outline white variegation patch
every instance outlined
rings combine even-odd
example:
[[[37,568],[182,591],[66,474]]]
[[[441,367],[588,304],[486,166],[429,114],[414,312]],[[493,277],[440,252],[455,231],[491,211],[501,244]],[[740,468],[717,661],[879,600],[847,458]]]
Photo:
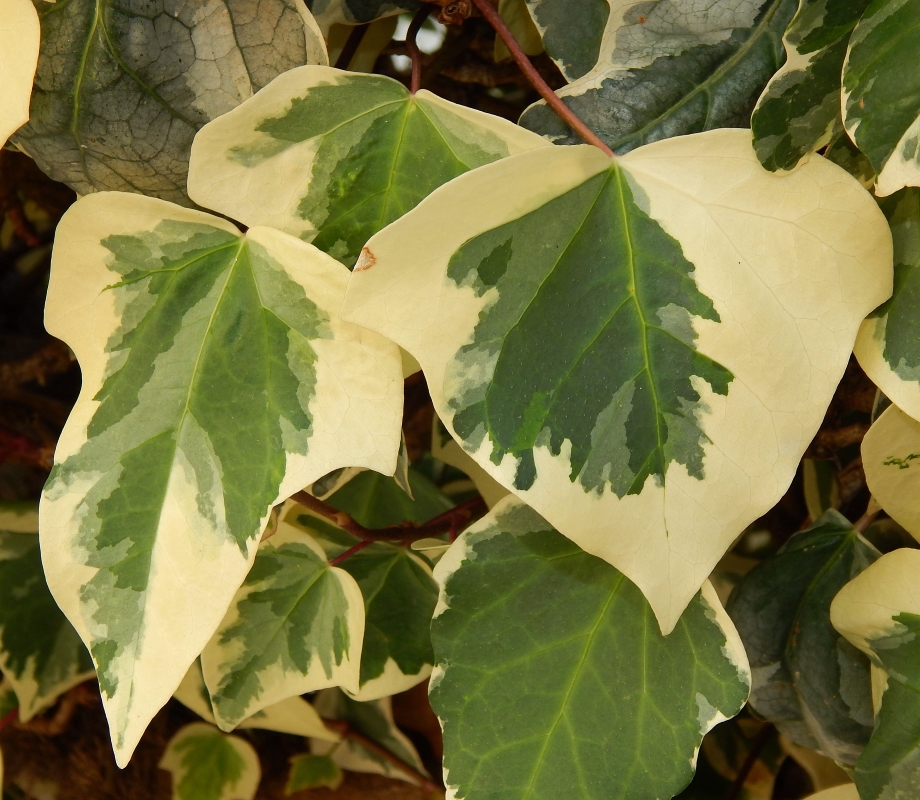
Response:
[[[692,318],[696,349],[732,372],[727,395],[715,394],[704,380],[692,377],[700,402],[704,479],[699,480],[677,461],[670,464],[664,486],[649,478],[639,494],[590,493],[572,480],[567,441],[558,456],[539,444],[534,450],[537,479],[529,490],[514,489],[516,461],[509,453],[499,464],[492,463],[489,436],[472,456],[483,468],[584,549],[609,561],[642,589],[667,633],[734,538],[782,496],[820,423],[847,362],[860,320],[891,294],[891,237],[884,217],[865,190],[840,168],[815,155],[789,176],[763,171],[743,130],[718,130],[659,142],[631,152],[617,161],[641,207],[679,242],[700,292],[710,298],[722,322]],[[449,259],[468,239],[518,218],[611,167],[610,160],[595,148],[584,146],[526,152],[458,177],[367,243],[376,265],[352,276],[343,316],[386,335],[414,355],[424,369],[438,416],[452,429],[451,396],[477,387],[450,385],[447,366],[471,336],[495,289],[477,297],[473,288],[457,287],[445,278]]]
[[[31,0],[4,0],[0,6],[0,147],[4,144],[9,136],[28,121],[32,85],[39,54],[40,32],[39,18]]]

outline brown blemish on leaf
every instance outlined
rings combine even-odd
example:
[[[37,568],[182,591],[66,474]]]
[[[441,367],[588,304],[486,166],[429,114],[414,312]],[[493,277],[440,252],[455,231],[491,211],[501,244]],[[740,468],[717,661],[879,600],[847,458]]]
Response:
[[[374,266],[376,262],[376,256],[366,247],[364,247],[356,263],[353,271],[355,273],[367,270]]]

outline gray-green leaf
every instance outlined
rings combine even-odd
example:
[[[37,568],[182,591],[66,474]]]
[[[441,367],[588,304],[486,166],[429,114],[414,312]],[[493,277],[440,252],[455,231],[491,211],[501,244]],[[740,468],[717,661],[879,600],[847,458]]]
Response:
[[[127,0],[70,0],[54,3],[34,0],[41,13],[41,48],[29,122],[12,140],[36,160],[48,175],[73,187],[80,195],[101,190],[133,191],[187,204],[186,183],[189,152],[195,132],[206,122],[229,111],[281,73],[304,63],[326,63],[325,44],[302,0],[181,0],[138,3]]]
[[[779,730],[797,744],[813,749],[839,762],[853,765],[872,733],[873,719],[868,659],[832,628],[829,615],[830,604],[841,587],[879,557],[878,551],[860,536],[850,523],[836,511],[827,511],[812,527],[793,536],[779,553],[759,564],[746,575],[730,599],[728,611],[739,632],[751,664],[753,684],[750,705],[757,713],[775,723]]]
[[[746,656],[736,633],[709,583],[691,603],[670,635],[662,637],[651,609],[637,588],[612,566],[580,550],[525,505],[510,497],[461,537],[439,563],[435,574],[443,592],[432,630],[438,668],[432,681],[431,702],[443,726],[445,742],[445,779],[453,797],[481,800],[606,800],[631,797],[673,797],[691,780],[702,737],[717,723],[738,713],[747,698],[750,682]]]
[[[599,61],[606,26],[611,10],[609,0],[527,0],[526,5],[537,28],[542,36],[544,48],[569,81],[574,81],[589,72]]]

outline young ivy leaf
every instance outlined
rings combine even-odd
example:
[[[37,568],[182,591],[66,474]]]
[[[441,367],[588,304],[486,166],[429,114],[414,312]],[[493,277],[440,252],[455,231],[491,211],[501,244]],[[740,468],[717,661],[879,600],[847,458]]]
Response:
[[[920,542],[920,504],[917,499],[920,495],[920,421],[904,413],[896,406],[892,405],[883,412],[870,428],[862,442],[861,451],[867,484],[874,498],[889,515]]]
[[[839,512],[830,509],[810,528],[793,536],[779,553],[752,568],[732,595],[727,609],[741,637],[751,665],[753,682],[750,705],[758,714],[774,723],[780,732],[798,744],[817,751],[841,763],[853,765],[872,733],[873,718],[869,664],[864,655],[838,634],[830,624],[829,609],[834,596],[849,581],[877,559],[880,555]]]
[[[44,0],[41,6],[41,54],[35,79],[31,121],[14,136],[14,142],[32,157],[46,174],[83,194],[103,190],[133,191],[189,205],[185,190],[189,151],[195,132],[208,121],[229,111],[284,71],[304,63],[328,63],[321,33],[301,0],[175,0],[169,3],[129,3],[112,0],[75,0],[54,3]]]
[[[920,48],[920,0],[873,0],[852,33],[842,76],[843,93],[842,100],[844,125],[852,140],[869,159],[877,175],[876,194],[884,197],[906,186],[920,186],[920,70],[916,70],[916,58]]]
[[[732,540],[783,495],[844,371],[861,318],[890,294],[891,235],[874,201],[852,177],[817,156],[793,174],[778,176],[763,171],[743,130],[720,130],[651,144],[614,162],[590,146],[546,148],[520,154],[459,177],[372,239],[349,284],[343,315],[395,340],[421,362],[438,415],[459,442],[489,473],[586,550],[607,560],[640,587],[668,633]]]
[[[214,715],[221,730],[231,730],[256,712],[288,698],[336,685],[357,691],[365,615],[361,590],[350,575],[340,568],[330,567],[321,548],[309,536],[282,520],[276,533],[260,545],[254,564],[218,629],[201,654],[202,672],[210,693]]]
[[[624,2],[612,4],[597,59],[591,70],[556,93],[615,152],[624,152],[659,139],[721,127],[747,126],[751,108],[764,86],[784,61],[781,37],[795,10],[796,0],[722,0],[702,5],[692,0],[655,0],[639,3]],[[560,144],[580,144],[582,139],[541,100],[523,112],[520,123]],[[552,0],[557,14],[564,13],[568,52],[578,52],[572,41],[582,39],[587,49],[593,49],[597,29],[590,25],[571,26],[570,0]],[[601,17],[600,3],[579,0],[588,15]],[[539,24],[541,9],[551,4],[545,0],[534,11]],[[547,29],[547,50],[553,55]]]
[[[42,568],[39,546],[37,515],[29,515],[35,525],[30,532],[10,531],[4,523],[6,515],[0,513],[0,667],[6,680],[17,694],[20,721],[26,721],[55,702],[59,696],[72,687],[93,676],[93,662],[76,632],[58,607],[47,586]],[[16,522],[26,515],[16,515]]]
[[[884,798],[916,798],[918,789],[918,764],[920,760],[920,618],[920,594],[917,590],[917,577],[920,572],[920,550],[900,549],[885,555],[842,589],[831,606],[831,620],[835,628],[869,656],[873,663],[885,670],[887,681],[870,740],[855,766],[854,777],[860,800],[880,800]]]
[[[839,2],[824,0],[799,0],[799,7],[783,38],[787,57],[785,63],[773,77],[759,100],[751,118],[755,149],[764,167],[771,170],[786,170],[794,168],[802,158],[829,143],[835,131],[841,129],[841,72],[852,30],[869,4],[869,0],[846,0]]]
[[[854,350],[861,366],[887,397],[904,411],[920,420],[920,320],[916,311],[920,304],[920,198],[920,189],[908,188],[880,201],[880,205],[890,224],[894,246],[894,291],[891,298],[872,312],[861,327]]]
[[[672,797],[690,782],[702,737],[714,726],[739,712],[748,696],[750,674],[741,642],[709,583],[693,600],[670,636],[662,636],[649,605],[629,579],[601,560],[582,551],[521,502],[509,497],[459,538],[434,570],[442,593],[431,631],[438,663],[429,696],[445,732],[444,774],[450,797],[489,800],[550,800],[576,796],[581,800],[605,800],[612,797]]]
[[[253,800],[262,775],[258,755],[251,745],[241,737],[225,735],[208,723],[191,723],[178,731],[169,742],[159,764],[160,768],[172,772],[173,800]]]
[[[549,144],[546,140],[498,117],[451,103],[423,90],[412,96],[401,83],[380,75],[359,75],[324,67],[307,66],[283,74],[251,100],[203,128],[193,144],[188,190],[195,201],[250,225],[269,225],[305,239],[349,266],[353,266],[364,244],[373,234],[408,211],[432,191],[458,175],[511,154]]]
[[[225,220],[138,195],[102,192],[77,201],[58,225],[46,311],[46,329],[72,346],[83,371],[83,390],[60,439],[41,505],[42,551],[49,587],[94,656],[119,764],[125,764],[149,719],[171,695],[216,628],[249,569],[272,505],[335,468],[353,464],[392,473],[399,445],[402,392],[400,361],[396,346],[337,317],[349,274],[344,267],[305,243],[274,230],[253,227],[245,237]]]
[[[0,7],[0,147],[19,128],[29,120],[29,109],[34,76],[39,55],[40,25],[37,13],[31,0],[4,0]]]

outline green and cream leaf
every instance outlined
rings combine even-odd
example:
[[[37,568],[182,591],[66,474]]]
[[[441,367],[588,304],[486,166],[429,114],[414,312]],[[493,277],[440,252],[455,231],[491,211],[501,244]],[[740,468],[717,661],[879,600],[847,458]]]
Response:
[[[29,120],[29,110],[34,76],[39,57],[40,25],[38,16],[31,0],[4,0],[0,12],[0,148],[4,145],[7,139],[18,129]]]
[[[285,789],[287,795],[306,789],[325,787],[335,792],[340,786],[344,777],[340,767],[328,756],[305,755],[294,756],[290,761],[291,765],[288,779]]]
[[[623,14],[624,4],[618,3],[612,12],[609,0],[526,0],[526,5],[533,21],[543,40],[543,46],[568,81],[574,81],[591,71],[602,57],[602,48],[609,30],[607,21],[612,15]]]
[[[822,419],[849,357],[860,321],[891,292],[891,241],[885,218],[857,180],[816,155],[791,174],[779,176],[762,170],[745,131],[723,130],[658,142],[613,161],[589,146],[534,149],[459,177],[368,242],[366,269],[353,272],[342,314],[398,343],[422,364],[437,414],[466,451],[490,474],[587,551],[610,562],[640,587],[667,633],[737,534],[781,498]]]
[[[283,520],[273,536],[261,544],[251,571],[231,603],[229,611],[201,655],[202,672],[210,693],[213,712],[220,728],[229,731],[256,713],[287,698],[338,685],[358,692],[365,615],[361,589],[346,571],[328,564],[325,554],[313,538]]]
[[[138,195],[104,192],[80,199],[58,225],[45,318],[48,331],[71,344],[83,371],[82,392],[60,438],[41,506],[42,554],[51,592],[94,655],[119,764],[125,764],[148,721],[173,692],[220,622],[255,557],[256,545],[274,504],[340,466],[357,465],[392,473],[399,445],[402,386],[398,348],[378,336],[337,318],[349,275],[345,268],[308,244],[269,228],[254,228],[244,237],[225,220]]]
[[[191,723],[178,731],[168,743],[159,766],[172,774],[173,800],[253,800],[262,776],[258,755],[251,745],[240,737],[223,734],[215,727],[206,723]]]
[[[636,587],[615,568],[581,550],[520,501],[509,497],[459,538],[434,570],[442,593],[432,629],[437,665],[429,694],[445,735],[444,773],[449,797],[488,800],[548,800],[576,796],[581,800],[605,800],[612,797],[672,797],[690,782],[703,736],[718,723],[737,714],[748,697],[750,673],[740,640],[709,582],[691,602],[669,637],[661,634],[651,608]]]
[[[328,63],[322,36],[302,0],[176,0],[168,4],[137,4],[104,0],[71,0],[57,3],[41,2],[41,48],[29,123],[16,134],[13,141],[35,159],[44,172],[83,194],[103,190],[133,191],[187,204],[186,186],[189,152],[195,132],[206,122],[229,111],[285,71],[305,63]]]
[[[287,72],[246,103],[203,128],[193,144],[189,181],[189,195],[197,202],[249,225],[270,225],[311,242],[350,267],[354,265],[364,244],[373,234],[414,207],[433,190],[462,173],[505,156],[549,144],[545,140],[501,118],[448,102],[424,90],[412,96],[401,83],[380,75],[360,75],[324,67],[309,66]]]

